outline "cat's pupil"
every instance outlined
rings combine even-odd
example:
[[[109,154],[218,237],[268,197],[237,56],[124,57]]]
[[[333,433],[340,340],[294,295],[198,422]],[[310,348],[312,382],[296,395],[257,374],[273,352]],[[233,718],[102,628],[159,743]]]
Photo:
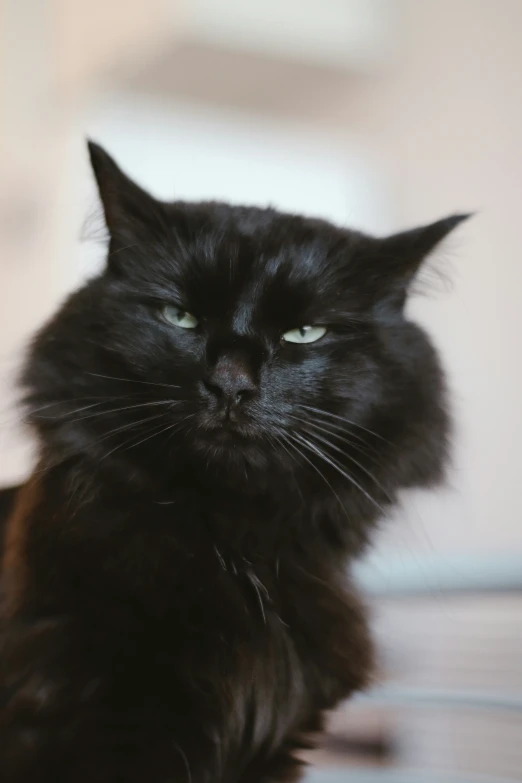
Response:
[[[301,327],[299,330],[300,335],[304,337],[308,331],[311,327]]]

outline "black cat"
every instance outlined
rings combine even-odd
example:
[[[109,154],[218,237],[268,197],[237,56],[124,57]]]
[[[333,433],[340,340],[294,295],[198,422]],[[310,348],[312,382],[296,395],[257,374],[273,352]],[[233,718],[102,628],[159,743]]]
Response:
[[[321,712],[367,684],[372,671],[372,650],[362,606],[351,584],[349,567],[401,487],[433,484],[442,478],[448,438],[444,383],[437,357],[424,333],[403,315],[408,288],[424,258],[465,216],[459,215],[385,239],[376,239],[322,222],[263,209],[208,203],[159,203],[130,181],[99,146],[89,145],[111,238],[106,270],[71,297],[33,343],[23,376],[28,416],[40,442],[40,461],[30,481],[21,489],[7,527],[3,567],[3,601],[0,656],[0,777],[3,783],[251,783],[297,780],[302,770],[293,753],[320,724]]]

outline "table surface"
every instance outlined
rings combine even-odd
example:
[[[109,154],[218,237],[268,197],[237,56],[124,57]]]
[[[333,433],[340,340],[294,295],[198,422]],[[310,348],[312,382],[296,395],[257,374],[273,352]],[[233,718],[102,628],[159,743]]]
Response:
[[[453,773],[423,772],[419,770],[390,770],[374,771],[349,769],[329,769],[327,770],[310,770],[304,779],[303,783],[519,783],[522,779],[492,778],[487,776],[459,775]]]

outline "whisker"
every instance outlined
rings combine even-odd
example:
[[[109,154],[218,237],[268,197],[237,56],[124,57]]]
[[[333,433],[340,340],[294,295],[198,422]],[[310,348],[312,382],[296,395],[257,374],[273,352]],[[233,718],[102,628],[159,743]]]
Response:
[[[57,405],[63,405],[64,401],[62,400],[57,400],[55,401],[31,410],[26,411],[26,415],[32,415],[41,411]],[[103,398],[97,402],[74,410],[72,413],[77,413],[87,409],[101,405],[108,401],[108,398]],[[90,399],[88,398],[79,398],[74,401],[79,401],[79,399]],[[120,399],[118,396],[112,399]]]
[[[133,448],[145,442],[151,438],[163,434],[163,433],[173,429],[174,427],[178,428],[182,426],[182,423],[176,422],[176,423],[169,425],[163,429],[150,435],[137,443],[136,443],[128,448]]]
[[[320,431],[345,443],[355,450],[367,457],[383,465],[384,464],[380,457],[379,451],[374,447],[366,442],[365,439],[350,432],[345,428],[339,428],[334,425],[335,429],[331,429],[330,422],[325,422],[312,417],[303,418],[292,414],[287,413],[286,415],[303,424],[311,426]],[[351,437],[355,437],[360,442],[352,442]],[[328,423],[328,427],[324,426]]]
[[[380,439],[387,443],[392,444],[379,434],[369,429],[358,423],[346,418],[330,412],[310,406],[300,404],[298,407],[313,411],[322,415],[332,417],[343,422],[347,423],[360,429]]]
[[[270,435],[268,437],[270,442],[274,445],[274,441],[277,446],[281,446],[284,450],[295,463],[299,466],[299,462],[297,458],[287,447],[283,441],[283,436]],[[303,494],[301,485],[296,477],[292,471],[292,477],[300,497],[304,506],[305,500]]]
[[[167,443],[170,443],[169,442],[173,436],[180,429],[186,424],[187,420],[194,418],[196,414],[194,413],[184,416],[183,421],[179,423],[177,429],[173,430],[167,439]]]
[[[314,463],[293,443],[295,436],[291,435],[293,436],[288,436],[289,439],[287,439],[288,444],[293,446],[294,450],[313,468],[328,486],[339,503],[344,512],[347,513],[345,507],[338,494],[324,475]]]
[[[190,414],[184,418],[181,422],[174,422],[158,432],[156,432],[140,441],[128,447],[129,449],[139,445],[153,437],[162,435],[162,434],[171,430],[172,432],[167,440],[168,441],[172,435],[180,429],[182,429],[187,420],[194,417],[196,414]]]
[[[97,445],[111,437],[115,434],[122,431],[135,428],[144,423],[152,421],[165,416],[165,413],[161,413],[154,416],[149,416],[142,419],[125,424],[113,429],[107,433],[101,438],[93,442],[93,445]]]
[[[88,372],[87,375],[117,381],[136,383],[145,385],[158,386],[170,388],[182,388],[178,385],[144,381],[128,378],[122,378],[120,377],[103,375],[98,373],[94,373]]]
[[[375,460],[379,465],[384,466],[384,462],[362,448],[355,444],[350,439],[341,436],[334,432],[328,431],[330,430],[317,424],[313,421],[294,416],[290,414],[290,416],[305,425],[303,428],[313,440],[314,437],[349,459],[368,475],[383,491],[388,497],[388,492],[371,472],[345,449],[341,448],[336,444],[310,430],[309,426],[319,430],[327,435],[338,439],[341,443],[345,443],[350,449],[354,449],[369,459]]]
[[[107,458],[119,450],[127,446],[127,449],[136,447],[147,440],[169,429],[177,424],[169,425],[165,428],[163,423],[154,425],[147,431],[156,430],[151,434],[147,434],[147,437],[144,438],[135,443],[131,442],[137,437],[135,432],[130,438],[114,447],[113,449],[102,456],[100,460],[101,461]],[[128,444],[132,444],[129,447]]]
[[[344,456],[356,465],[373,480],[378,487],[383,491],[387,498],[391,501],[392,499],[386,489],[374,475],[353,457],[334,444],[333,444],[323,437],[307,430],[307,434],[309,435],[313,442],[315,438]]]
[[[110,400],[104,400],[98,403],[70,411],[66,411],[57,416],[37,416],[36,418],[43,420],[62,420],[66,421],[68,417],[75,414],[94,407],[98,407],[102,405],[113,401],[112,399]],[[75,421],[86,419],[112,412],[121,409],[117,408],[106,411],[97,412],[93,414],[88,414],[86,415],[67,423],[72,423]],[[123,397],[121,398],[113,398],[116,399],[124,399]]]
[[[70,424],[99,417],[117,413],[124,411],[160,405],[168,405],[172,407],[175,402],[181,402],[183,401],[164,400],[160,401],[151,401],[134,405],[121,407],[99,412],[76,418],[66,423]],[[65,420],[66,420],[66,417],[60,417]],[[49,417],[51,418],[57,418],[59,417]],[[48,417],[42,417],[45,418],[50,418]]]
[[[161,413],[156,416],[149,417],[128,423],[112,430],[101,438],[94,440],[91,445],[96,446],[119,432],[127,429],[140,428],[146,423],[165,416],[165,413]],[[34,471],[35,474],[44,474],[48,472],[53,468],[59,465],[64,459],[59,459],[44,465],[40,468]],[[101,457],[100,461],[109,456],[120,448],[131,442],[137,435],[135,432],[131,437],[122,443],[117,445],[113,450],[105,454]],[[163,423],[159,424],[153,426],[163,426]]]
[[[338,472],[357,488],[358,488],[363,495],[383,513],[385,513],[384,509],[351,475],[347,473],[331,458],[326,455],[322,450],[302,436],[293,434],[302,445],[307,447],[328,464],[335,468]]]
[[[31,416],[43,410],[63,404],[64,400],[57,400],[32,409],[25,408],[23,402],[18,402],[14,407],[21,409],[19,415],[3,421],[2,424],[8,424],[14,422],[27,422],[27,417]],[[100,401],[91,405],[81,407],[70,412],[70,415],[80,412],[89,408],[101,405],[110,400],[125,399],[121,395],[108,398],[104,397],[100,399],[100,397],[83,397],[75,398],[75,402],[79,402],[80,400],[97,399]]]
[[[324,426],[327,425],[332,433],[336,431],[345,435],[349,435],[366,447],[372,449],[376,448],[369,443],[367,437],[363,434],[358,433],[353,431],[351,423],[346,420],[342,425],[336,421],[332,421],[329,419],[321,418],[309,412],[305,412],[308,421],[313,421]]]

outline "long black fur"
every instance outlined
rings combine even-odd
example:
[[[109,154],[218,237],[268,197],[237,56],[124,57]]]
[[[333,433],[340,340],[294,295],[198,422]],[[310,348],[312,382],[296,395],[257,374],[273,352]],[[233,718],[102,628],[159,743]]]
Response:
[[[40,444],[40,462],[10,515],[4,557],[0,668],[0,779],[5,783],[254,783],[297,780],[301,771],[294,753],[321,724],[321,712],[368,684],[372,669],[372,650],[363,607],[352,585],[349,567],[402,487],[433,485],[442,478],[449,430],[443,379],[437,358],[424,332],[406,319],[403,308],[409,286],[425,256],[464,218],[458,215],[390,238],[376,239],[319,221],[261,209],[214,204],[159,203],[130,181],[102,149],[91,143],[90,150],[111,237],[107,269],[73,295],[34,340],[22,377],[28,416]],[[310,323],[328,328],[319,341],[303,345],[281,340],[285,332]],[[180,307],[200,319],[196,329],[175,327],[162,316],[165,304]]]
[[[21,487],[15,486],[0,489],[0,558],[2,553],[4,544],[4,539],[8,520],[11,515],[16,496],[20,488]]]

